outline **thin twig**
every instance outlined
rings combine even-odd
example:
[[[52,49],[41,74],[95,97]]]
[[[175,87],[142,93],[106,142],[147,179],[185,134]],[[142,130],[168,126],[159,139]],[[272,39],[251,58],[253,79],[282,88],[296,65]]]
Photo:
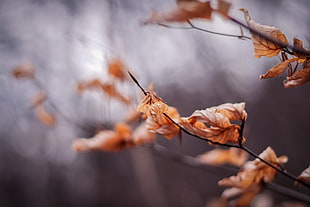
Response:
[[[190,27],[177,26],[169,25],[161,23],[156,23],[159,25],[167,28],[174,29],[190,30],[192,29],[208,33],[222,36],[231,37],[242,39],[251,39],[251,37],[245,36],[244,36],[242,32],[241,35],[235,35],[223,33],[212,31],[195,26],[192,22],[188,21],[187,22]]]
[[[239,145],[229,144],[225,143],[221,143],[215,142],[204,137],[201,137],[189,131],[184,128],[179,124],[173,120],[170,116],[165,113],[163,113],[167,118],[184,132],[187,134],[199,139],[205,141],[209,142],[215,145],[218,145],[228,147],[232,147],[241,149],[245,151],[249,154],[258,159],[267,165],[271,167],[282,174],[295,181],[298,182],[303,185],[310,188],[310,185],[307,183],[299,179],[293,175],[285,171],[269,162],[263,159],[257,154],[252,151],[243,145],[241,144],[243,143],[239,142]],[[147,93],[139,83],[137,79],[129,72],[128,72],[130,76],[137,85],[142,91],[146,96],[147,94]],[[239,135],[242,139],[243,134],[244,122],[244,120],[241,125],[241,128],[239,132]]]

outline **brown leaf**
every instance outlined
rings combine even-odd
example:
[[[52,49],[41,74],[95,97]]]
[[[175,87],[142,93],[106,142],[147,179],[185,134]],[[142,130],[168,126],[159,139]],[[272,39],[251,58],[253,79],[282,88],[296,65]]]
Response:
[[[95,89],[100,90],[102,87],[103,83],[98,79],[92,79],[94,80],[86,81],[82,81],[78,83],[77,88],[77,92],[81,93],[85,91],[86,90]]]
[[[249,161],[245,164],[243,168],[236,176],[232,176],[228,178],[225,178],[219,181],[219,185],[222,186],[242,188],[247,188],[253,185],[259,184],[263,182],[267,183],[271,182],[274,178],[276,173],[276,170],[270,167],[258,159],[253,160],[255,161]],[[270,146],[267,149],[262,152],[259,156],[259,157],[272,164],[276,166],[279,166],[284,163],[287,162],[287,157],[284,156],[277,158],[275,153]]]
[[[310,184],[310,166],[304,170],[297,178],[300,180],[301,180]],[[299,182],[295,182],[295,185],[298,186],[301,184]]]
[[[177,7],[171,10],[172,11],[162,12],[153,12],[149,18],[145,23],[145,24],[152,23],[175,22],[185,22],[191,19],[211,19],[211,17],[213,10],[210,5],[209,1],[204,2],[198,1],[186,1],[182,0],[184,1],[178,1],[177,3]]]
[[[88,139],[84,138],[82,138],[78,139],[73,142],[73,148],[78,152],[80,152],[92,150],[101,150],[105,151],[112,152],[118,151],[134,145],[130,140],[132,135],[132,133],[131,129],[128,125],[123,123],[120,123],[115,126],[114,131],[112,130],[105,130],[101,131],[98,133],[93,137]]]
[[[233,104],[229,103],[224,104],[214,107],[210,108],[213,109],[215,109],[215,112],[218,113],[222,114],[230,120],[234,120],[245,121],[247,117],[247,114],[245,110],[245,102],[240,102],[242,103],[237,103]]]
[[[126,80],[127,78],[128,77],[126,72],[124,71],[125,67],[121,60],[117,58],[118,59],[114,59],[109,62],[108,63],[108,73],[112,76],[122,81]]]
[[[297,38],[294,38],[293,41],[294,43],[294,47],[296,47],[300,49],[305,51],[306,52],[310,52],[310,49],[307,49],[303,47],[303,42]],[[306,55],[302,53],[298,52],[295,50],[293,50],[293,51],[295,55],[296,56],[301,59],[306,59],[308,58],[309,60],[310,56],[308,55]]]
[[[149,131],[148,127],[146,122],[143,122],[134,130],[133,135],[133,143],[138,146],[139,145],[146,143],[151,143],[153,142],[155,138],[155,134]]]
[[[282,46],[279,45],[269,41],[262,37],[254,33],[251,33],[252,37],[252,40],[254,48],[254,57],[259,58],[262,56],[271,57],[278,55],[278,53],[282,51]],[[288,41],[286,37],[278,28],[259,24],[250,18],[249,13],[246,9],[239,9],[244,12],[246,22],[248,26],[257,31],[275,40],[283,43],[284,44],[288,44]]]
[[[50,127],[54,126],[56,121],[56,120],[55,116],[50,113],[47,111],[46,110],[42,105],[40,105],[35,108],[35,114],[37,118],[41,123]]]
[[[304,84],[310,81],[310,62],[306,62],[304,65],[304,68],[300,70],[295,72],[292,76],[287,77],[283,84],[285,88],[296,87]]]
[[[228,14],[232,4],[229,2],[225,0],[218,0],[217,12],[221,14],[225,17],[228,18],[229,16],[229,14]]]
[[[239,104],[224,104],[217,107],[213,107],[202,110],[196,110],[190,117],[181,119],[179,124],[187,130],[192,133],[198,136],[203,137],[214,142],[217,142],[222,144],[230,142],[239,143],[239,134],[240,126],[235,124],[230,123],[230,119],[238,119],[242,120],[246,118],[246,113],[244,110],[244,102]],[[242,138],[242,142],[244,142],[246,138]]]
[[[293,62],[298,60],[298,58],[291,58],[293,59],[288,59],[282,62],[268,70],[266,73],[260,76],[260,79],[264,79],[276,77],[284,73],[285,69],[287,68],[289,64]]]
[[[246,152],[240,149],[235,148],[231,148],[227,150],[221,149],[215,149],[211,151],[209,151],[203,154],[198,156],[196,159],[200,162],[205,164],[216,165],[220,165],[228,163],[229,164],[237,166],[241,166],[246,162],[248,155]]]
[[[168,111],[168,105],[164,103],[164,102],[160,97],[156,96],[154,92],[150,91],[152,92],[148,92],[148,93],[140,102],[137,108],[138,111],[147,115],[147,117],[151,116],[155,116],[161,114],[162,114]]]
[[[168,118],[164,115],[163,114],[159,114],[157,115],[148,117],[147,122],[146,120],[148,130],[151,132],[162,135],[167,138],[170,139],[174,137],[179,134],[180,129]],[[172,107],[169,106],[167,111],[166,114],[171,118],[176,121],[178,121],[179,117],[180,117],[178,112],[176,108]]]
[[[43,91],[39,92],[32,100],[32,107],[36,107],[42,104],[47,98],[47,93]]]
[[[31,79],[34,78],[35,72],[35,70],[32,64],[28,63],[24,64],[17,66],[14,68],[13,69],[12,73],[14,77],[18,79],[23,78],[27,78]]]
[[[105,83],[104,85],[103,83],[101,87],[102,89],[110,98],[112,97],[117,99],[121,101],[126,104],[129,104],[130,103],[130,99],[122,95],[116,88],[114,84],[110,83]]]

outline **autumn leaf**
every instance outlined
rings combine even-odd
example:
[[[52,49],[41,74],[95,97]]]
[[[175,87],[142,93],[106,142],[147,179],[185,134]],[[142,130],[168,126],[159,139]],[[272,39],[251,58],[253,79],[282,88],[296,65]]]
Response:
[[[77,88],[77,92],[80,93],[84,92],[85,90],[96,89],[101,89],[103,84],[99,79],[92,79],[94,80],[86,81],[82,81],[78,83]]]
[[[306,52],[310,52],[310,49],[307,49],[303,47],[303,42],[297,38],[294,38],[293,41],[294,47],[299,48],[297,49],[304,50]],[[306,55],[302,53],[298,52],[297,51],[293,49],[294,55],[301,59],[309,59],[310,57],[309,55]]]
[[[217,10],[216,11],[225,17],[228,18],[229,16],[228,14],[231,7],[231,3],[225,0],[218,0]]]
[[[168,106],[160,97],[156,96],[157,95],[153,92],[151,91],[149,92],[148,92],[138,105],[137,110],[138,111],[147,115],[147,117],[151,116],[155,116],[161,114],[162,114],[168,111]]]
[[[16,78],[18,79],[23,78],[27,78],[31,79],[34,78],[35,72],[35,70],[32,64],[28,63],[24,64],[17,66],[14,68],[13,67],[12,75]]]
[[[310,166],[304,170],[297,178],[298,179],[302,181],[306,182],[310,184]],[[297,187],[298,185],[299,187],[300,183],[296,181],[295,184]]]
[[[177,126],[167,117],[163,114],[159,114],[157,115],[148,117],[148,119],[146,121],[148,130],[153,133],[162,135],[167,138],[170,139],[174,137],[179,134],[180,130],[178,126]],[[166,114],[166,115],[177,122],[180,117],[178,112],[176,108],[172,107],[169,106],[167,111]]]
[[[248,155],[246,152],[240,149],[234,148],[231,148],[227,149],[215,149],[207,152],[201,155],[197,156],[196,160],[197,159],[200,162],[205,164],[216,165],[229,164],[237,166],[241,166],[246,162]]]
[[[254,48],[254,57],[259,58],[262,56],[271,57],[278,55],[278,53],[282,51],[282,46],[267,40],[259,35],[256,34],[252,32],[251,34],[252,36],[252,40]],[[249,27],[273,39],[286,45],[288,45],[288,41],[286,37],[278,28],[259,24],[253,20],[251,18],[248,11],[245,9],[239,9],[244,12],[246,22]]]
[[[118,91],[113,83],[105,83],[104,85],[103,83],[101,87],[102,89],[110,98],[112,97],[117,99],[126,104],[129,104],[130,103],[130,99],[124,96]]]
[[[247,188],[253,185],[259,184],[263,182],[265,183],[269,183],[274,179],[276,172],[276,170],[267,165],[258,159],[253,160],[255,161],[249,161],[244,165],[242,170],[235,176],[230,176],[232,177],[222,179],[219,183],[220,186],[234,187],[241,188]],[[286,156],[282,156],[278,158],[277,157],[275,153],[271,147],[267,147],[267,149],[262,152],[259,156],[259,157],[272,164],[276,166],[280,166],[282,164],[287,162],[287,158]]]
[[[230,176],[232,177],[222,179],[217,183],[221,186],[232,187],[225,190],[222,194],[223,197],[227,198],[231,197],[235,197],[236,195],[240,195],[240,197],[233,201],[239,205],[244,204],[249,205],[256,194],[260,192],[263,183],[268,183],[272,182],[275,176],[277,171],[264,163],[260,160],[256,158],[254,161],[250,161],[246,162],[242,169],[236,176]],[[271,147],[267,147],[259,156],[259,157],[268,162],[278,167],[282,164],[287,162],[287,157],[285,156],[277,157],[275,153]]]
[[[42,105],[40,105],[35,108],[35,114],[38,120],[43,124],[47,126],[51,127],[55,125],[56,119],[54,115],[53,115],[47,111],[46,110]]]
[[[207,139],[213,142],[221,143],[222,144],[226,143],[231,142],[237,143],[246,141],[244,137],[240,138],[239,129],[240,131],[240,126],[232,123],[229,121],[235,119],[240,120],[244,120],[246,117],[246,113],[244,110],[244,102],[239,104],[226,104],[215,107],[208,108],[204,110],[196,110],[191,116],[186,118],[182,118],[179,124],[187,130],[192,133],[196,135]]]
[[[298,60],[298,58],[291,58],[293,59],[288,59],[282,62],[268,70],[266,73],[260,76],[260,79],[263,79],[276,77],[284,73],[286,68],[287,68],[289,64],[293,62]]]
[[[177,1],[177,6],[173,9],[169,11],[165,12],[153,12],[147,21],[145,21],[145,24],[153,23],[174,22],[185,22],[191,19],[211,19],[211,17],[213,10],[210,5],[209,1],[204,2],[198,1],[186,1],[182,0],[184,1]]]
[[[155,138],[155,134],[151,132],[149,130],[146,122],[142,122],[133,132],[132,138],[133,142],[136,146],[138,146],[145,143],[151,143],[153,142]]]
[[[303,69],[297,71],[291,76],[287,77],[283,84],[285,88],[296,87],[305,84],[305,83],[310,81],[310,62],[306,62],[304,65]]]
[[[110,75],[122,81],[126,80],[128,77],[127,73],[124,71],[125,67],[125,66],[120,59],[116,58],[108,62],[108,71],[109,75]]]
[[[130,127],[126,124],[122,123],[118,123],[115,127],[114,130],[105,130],[101,131],[91,138],[82,138],[78,139],[73,142],[73,148],[78,152],[82,152],[92,150],[101,150],[111,152],[120,151],[118,150],[124,149],[133,145],[134,145],[130,140],[132,135],[132,131]]]
[[[32,100],[32,107],[34,107],[34,108],[42,104],[47,98],[47,93],[43,91],[39,92]]]

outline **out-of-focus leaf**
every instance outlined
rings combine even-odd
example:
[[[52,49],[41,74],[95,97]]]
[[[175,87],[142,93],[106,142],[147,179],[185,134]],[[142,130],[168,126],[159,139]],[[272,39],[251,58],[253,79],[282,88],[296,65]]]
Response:
[[[215,149],[207,152],[201,155],[200,155],[196,158],[199,162],[212,165],[220,165],[228,163],[229,164],[237,166],[242,166],[247,160],[248,154],[244,151],[240,149],[235,148],[232,148],[228,149]]]
[[[271,57],[278,55],[278,53],[282,51],[282,46],[269,41],[262,37],[254,33],[251,33],[252,37],[252,40],[254,48],[254,57],[259,58],[262,56]],[[248,11],[245,9],[239,9],[244,12],[246,22],[248,26],[257,31],[269,37],[286,45],[288,45],[288,41],[286,37],[278,28],[259,24],[253,20],[251,18]]]
[[[32,107],[36,107],[42,104],[47,98],[47,93],[43,91],[39,92],[36,96],[33,97],[32,102]]]
[[[133,143],[138,146],[145,143],[151,143],[153,142],[155,138],[155,134],[151,132],[149,130],[146,122],[142,122],[133,132]]]
[[[26,63],[15,67],[14,69],[13,67],[12,75],[16,78],[18,79],[23,78],[27,78],[31,79],[34,78],[35,72],[35,70],[32,64],[28,63]]]
[[[229,2],[225,0],[218,0],[218,4],[217,9],[216,11],[221,14],[225,17],[229,17],[229,11],[231,7],[232,4]]]
[[[304,181],[310,184],[310,166],[304,170],[297,178],[300,180]],[[295,182],[295,185],[299,186],[300,184],[299,182]]]
[[[114,59],[108,62],[108,73],[112,76],[122,81],[126,80],[128,78],[128,74],[124,71],[125,67],[122,61],[118,58],[116,59]]]
[[[186,1],[182,0],[184,1],[179,1],[177,2],[177,6],[173,9],[169,11],[165,12],[153,12],[147,21],[145,21],[145,24],[152,23],[175,22],[185,22],[191,19],[211,19],[211,17],[213,10],[210,5],[209,1],[204,2],[198,1]]]
[[[35,108],[35,114],[38,120],[43,124],[50,127],[54,126],[56,122],[56,120],[55,116],[50,113],[47,111],[46,110],[42,105],[40,105]]]

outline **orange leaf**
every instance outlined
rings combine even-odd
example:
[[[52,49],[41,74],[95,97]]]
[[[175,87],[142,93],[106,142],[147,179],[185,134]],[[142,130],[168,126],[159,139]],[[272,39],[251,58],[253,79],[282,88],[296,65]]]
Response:
[[[242,165],[246,162],[247,158],[247,153],[244,151],[240,149],[235,148],[231,148],[227,150],[221,149],[215,149],[211,151],[209,151],[203,154],[198,156],[196,159],[200,162],[205,164],[216,165],[220,165],[228,163],[229,164],[237,166],[241,166]]]
[[[174,137],[179,134],[180,130],[173,122],[164,115],[163,114],[159,114],[157,115],[148,117],[147,122],[146,120],[148,130],[151,132],[162,135],[167,138],[170,139]],[[169,106],[167,111],[166,113],[168,116],[176,121],[180,118],[179,113],[178,113],[176,108],[172,107]]]
[[[217,12],[221,14],[225,17],[228,18],[229,16],[228,14],[231,7],[231,3],[225,0],[218,0]]]
[[[222,194],[222,198],[226,198],[227,199],[231,198],[235,198],[235,199],[230,202],[229,205],[230,206],[250,206],[251,203],[255,196],[262,190],[262,186],[258,185],[255,185],[245,189],[235,188],[231,188],[224,190],[224,192]],[[236,198],[239,194],[240,196],[237,198]]]
[[[196,1],[178,1],[177,3],[177,7],[167,12],[156,12],[152,13],[148,20],[144,23],[146,24],[151,23],[174,22],[185,22],[191,19],[211,19],[211,17],[213,10],[210,5],[209,1],[204,2]]]
[[[55,116],[46,111],[46,109],[42,106],[37,106],[35,110],[35,114],[37,118],[41,123],[46,125],[50,127],[54,126],[56,121],[56,120]]]
[[[35,70],[33,66],[31,65],[33,64],[28,63],[26,64],[20,65],[14,68],[13,69],[12,73],[14,77],[18,79],[21,78],[30,78],[30,79],[34,78],[35,72]]]
[[[310,52],[310,49],[307,49],[303,47],[303,42],[300,40],[296,38],[293,39],[294,45],[294,47],[296,47],[300,49],[305,51],[306,52]],[[302,53],[296,52],[298,51],[293,50],[293,51],[296,57],[297,55],[297,57],[302,59],[306,59],[308,58],[309,60],[310,56],[308,55],[306,55]]]
[[[121,150],[134,145],[133,144],[130,140],[132,135],[132,133],[131,128],[127,125],[123,123],[120,123],[115,126],[114,131],[110,130],[105,130],[98,133],[93,137],[88,139],[84,138],[78,139],[73,142],[73,147],[77,152],[81,152],[91,150],[100,150],[112,152]]]
[[[199,136],[210,140],[214,142],[222,143],[222,144],[230,142],[239,143],[240,135],[239,133],[240,127],[239,125],[233,124],[229,121],[234,119],[241,120],[246,120],[247,115],[244,109],[245,103],[241,103],[239,104],[225,104],[215,107],[208,108],[204,110],[196,110],[190,117],[186,118],[182,118],[179,124],[192,133]],[[242,137],[242,142],[244,142],[246,138]]]
[[[282,46],[279,45],[269,41],[262,37],[256,34],[252,33],[251,32],[252,38],[252,40],[254,48],[254,57],[259,58],[262,56],[271,57],[278,55],[279,52],[282,51]],[[286,37],[278,28],[259,24],[250,18],[249,13],[246,9],[239,9],[244,12],[245,18],[246,21],[248,26],[257,31],[275,40],[283,43],[284,44],[288,44],[288,41]]]
[[[126,72],[124,71],[125,67],[121,60],[119,59],[113,59],[112,61],[108,62],[108,73],[112,76],[113,76],[118,79],[122,81],[124,81],[128,77]]]
[[[161,114],[162,114],[168,111],[168,105],[164,103],[164,102],[160,97],[156,96],[154,92],[150,91],[152,92],[148,92],[148,93],[141,101],[138,106],[137,110],[142,113],[144,113],[148,116],[147,117],[151,116],[155,116]]]
[[[47,95],[46,92],[42,91],[38,93],[32,100],[32,107],[36,107],[40,105],[47,99]]]
[[[118,91],[114,85],[115,84],[107,83],[106,83],[101,86],[103,91],[110,97],[116,98],[117,99],[121,101],[126,104],[129,104],[130,103],[130,99],[124,96]]]
[[[134,131],[133,134],[133,143],[136,145],[140,145],[146,143],[152,143],[154,141],[155,137],[154,133],[152,133],[148,130],[146,122],[142,122]]]
[[[304,181],[310,184],[310,166],[304,170],[297,178],[300,180]],[[299,182],[295,182],[295,185],[299,186],[300,184]]]
[[[282,74],[288,66],[291,63],[298,60],[298,58],[291,58],[293,59],[289,59],[282,62],[268,70],[266,73],[260,76],[260,79],[263,79],[276,77]]]
[[[99,79],[92,79],[94,80],[87,81],[83,81],[78,83],[77,87],[77,91],[80,93],[84,92],[85,90],[94,89],[101,89],[101,88],[103,84]]]
[[[287,77],[283,84],[285,88],[296,87],[305,84],[305,83],[310,81],[310,62],[306,62],[304,65],[304,68],[300,70],[295,72],[292,76]]]

